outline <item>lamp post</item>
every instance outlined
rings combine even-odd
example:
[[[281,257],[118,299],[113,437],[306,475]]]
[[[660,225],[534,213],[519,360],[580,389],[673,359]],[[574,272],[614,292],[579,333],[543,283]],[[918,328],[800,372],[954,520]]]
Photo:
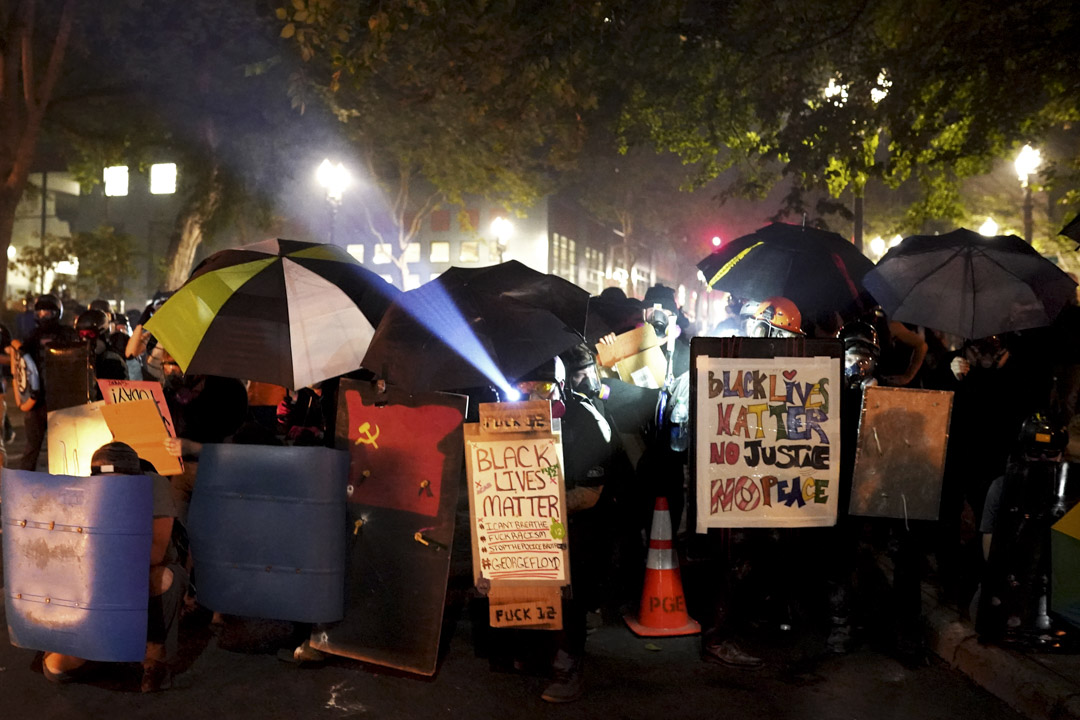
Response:
[[[495,246],[498,263],[503,263],[503,256],[508,246],[508,239],[512,235],[514,230],[513,223],[506,219],[500,216],[493,219],[491,223],[491,231],[495,239]]]
[[[1024,239],[1030,245],[1033,240],[1033,202],[1032,189],[1030,183],[1030,176],[1036,172],[1041,163],[1041,154],[1039,150],[1034,149],[1027,143],[1015,159],[1014,166],[1025,194],[1024,198],[1023,213]]]
[[[333,164],[327,157],[320,165],[317,171],[316,176],[318,183],[325,189],[326,199],[330,209],[330,216],[329,239],[330,244],[334,244],[335,238],[336,217],[338,209],[342,203],[344,190],[349,186],[351,178],[342,163]]]

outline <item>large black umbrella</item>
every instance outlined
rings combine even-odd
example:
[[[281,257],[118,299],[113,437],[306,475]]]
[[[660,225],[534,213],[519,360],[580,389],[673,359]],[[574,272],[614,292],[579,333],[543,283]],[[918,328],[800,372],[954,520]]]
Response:
[[[816,322],[827,322],[835,312],[846,318],[861,311],[862,279],[874,264],[839,234],[808,227],[774,222],[748,235],[732,240],[697,264],[710,288],[728,292],[739,297],[759,301],[774,296],[783,296],[794,302],[804,317]]]
[[[989,237],[961,228],[940,236],[910,236],[890,250],[864,279],[864,285],[893,320],[920,325],[970,339],[980,338],[1005,332],[1049,325],[1065,305],[1075,296],[1077,284],[1064,272],[1020,238],[1012,235]]]
[[[515,261],[482,268],[454,268],[416,289],[402,294],[391,306],[376,331],[362,365],[396,386],[415,391],[461,389],[490,385],[503,386],[583,340],[589,293],[562,278],[537,272]]]

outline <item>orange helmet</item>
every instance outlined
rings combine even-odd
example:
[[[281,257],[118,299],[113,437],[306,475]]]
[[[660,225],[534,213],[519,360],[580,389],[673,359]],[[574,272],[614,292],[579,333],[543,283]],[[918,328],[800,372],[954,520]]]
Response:
[[[768,336],[779,337],[804,334],[801,328],[801,313],[795,304],[787,298],[780,296],[773,296],[760,303],[754,313],[754,317],[761,325],[766,325],[771,329],[767,334]]]

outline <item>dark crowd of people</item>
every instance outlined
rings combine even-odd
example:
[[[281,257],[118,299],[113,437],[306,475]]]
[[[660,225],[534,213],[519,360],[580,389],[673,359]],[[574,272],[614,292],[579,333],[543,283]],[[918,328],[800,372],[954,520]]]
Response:
[[[521,652],[543,652],[553,675],[543,699],[563,703],[583,695],[586,639],[594,622],[617,622],[639,603],[655,498],[666,498],[686,576],[689,608],[703,622],[702,659],[748,671],[769,662],[746,649],[754,632],[820,628],[826,651],[845,653],[861,642],[877,642],[913,664],[925,659],[919,583],[935,577],[946,599],[978,618],[980,632],[993,641],[1038,646],[1060,641],[1057,622],[1046,613],[1048,524],[1072,505],[1072,486],[1066,482],[1068,431],[1080,389],[1079,307],[1068,306],[1052,327],[969,340],[899,323],[869,305],[858,316],[805,318],[789,298],[729,298],[726,314],[713,327],[701,327],[680,310],[673,289],[656,285],[638,301],[611,287],[594,300],[601,331],[513,381],[526,398],[548,400],[561,423],[573,591],[564,602],[564,627],[549,644],[491,633],[492,652],[516,663]],[[693,336],[837,339],[843,347],[841,487],[850,488],[864,390],[872,385],[951,391],[953,402],[938,521],[850,516],[843,488],[836,527],[691,532],[693,483],[688,470],[690,340]],[[106,301],[96,301],[73,316],[57,296],[45,294],[17,319],[15,334],[0,329],[26,437],[23,456],[5,459],[6,466],[35,470],[45,437],[49,402],[73,389],[98,400],[97,378],[160,381],[177,431],[166,447],[185,461],[183,473],[165,480],[121,442],[104,445],[93,456],[93,473],[150,474],[154,482],[154,524],[148,639],[142,689],[149,692],[168,686],[181,613],[197,611],[197,565],[185,551],[183,526],[203,444],[224,442],[334,446],[337,377],[298,391],[228,378],[187,374],[143,327],[167,296],[161,293],[134,318],[114,311]],[[659,339],[666,369],[650,383],[629,383],[597,362],[597,348],[648,324]],[[824,565],[813,576],[789,572],[783,559],[810,538],[823,549]],[[79,658],[46,652],[42,672],[53,682],[77,681],[90,665]],[[300,627],[283,646],[283,657],[299,661],[318,659]],[[85,379],[62,373],[74,356],[90,371]],[[892,581],[884,581],[877,558],[892,557]],[[493,400],[486,388],[464,388],[473,399]]]

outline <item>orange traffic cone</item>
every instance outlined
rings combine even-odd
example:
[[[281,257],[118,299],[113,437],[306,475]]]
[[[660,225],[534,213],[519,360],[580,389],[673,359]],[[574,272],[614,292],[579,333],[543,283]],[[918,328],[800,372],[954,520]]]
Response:
[[[696,634],[700,632],[700,624],[688,616],[677,558],[673,548],[671,520],[666,497],[658,497],[655,502],[640,611],[636,619],[631,615],[623,616],[626,623],[635,634],[642,636],[675,636]]]

